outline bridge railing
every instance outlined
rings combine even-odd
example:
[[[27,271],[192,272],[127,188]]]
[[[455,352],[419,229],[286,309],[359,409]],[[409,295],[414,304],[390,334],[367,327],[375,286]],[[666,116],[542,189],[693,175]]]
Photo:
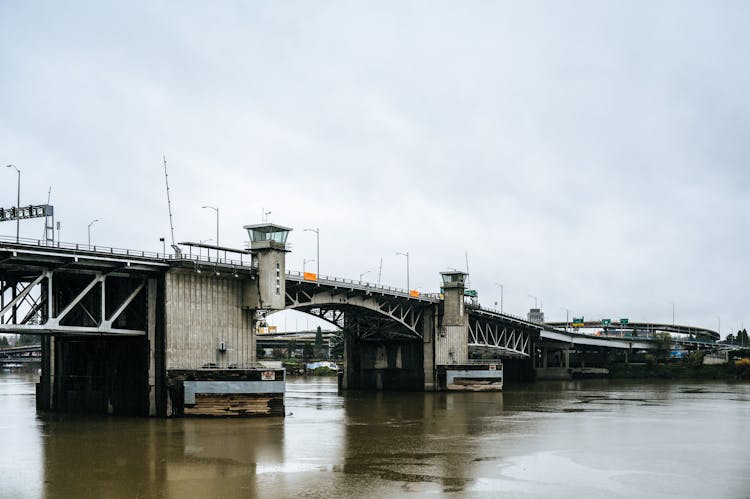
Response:
[[[246,258],[240,253],[240,259],[222,257],[220,253],[214,257],[209,253],[205,255],[201,253],[193,254],[190,248],[187,253],[181,253],[180,255],[150,251],[75,243],[70,243],[57,241],[53,243],[41,239],[21,238],[17,239],[11,236],[0,236],[0,242],[6,243],[11,246],[33,247],[40,250],[49,248],[69,250],[78,254],[88,254],[94,256],[121,256],[145,259],[156,261],[189,261],[199,263],[217,264],[233,266],[244,268],[257,268],[257,264],[253,261],[252,256],[248,254]]]
[[[409,290],[365,281],[332,276],[318,276],[314,279],[309,279],[305,278],[305,273],[294,271],[287,271],[287,276],[292,277],[301,281],[312,283],[317,283],[335,286],[339,286],[344,285],[348,287],[365,291],[382,291],[397,296],[408,298],[426,299],[432,301],[436,301],[440,299],[439,294],[435,293],[409,292]]]
[[[475,306],[469,307],[482,312],[486,312],[512,318],[521,321],[525,322],[529,322],[527,318],[508,313],[503,311],[503,313],[497,309],[486,307],[480,306]]]

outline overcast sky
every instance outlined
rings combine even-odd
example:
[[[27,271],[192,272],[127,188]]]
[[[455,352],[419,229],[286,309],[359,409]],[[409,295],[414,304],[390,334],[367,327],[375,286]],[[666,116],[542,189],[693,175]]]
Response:
[[[170,234],[161,155],[167,155],[177,241],[215,238],[215,214],[201,205],[217,205],[221,212],[221,245],[241,247],[247,238],[241,226],[259,222],[264,208],[274,222],[294,228],[286,267],[301,271],[303,259],[315,259],[315,235],[305,227],[320,227],[320,274],[376,280],[382,257],[382,283],[406,287],[406,261],[395,252],[410,252],[412,288],[435,293],[441,269],[465,269],[467,251],[472,284],[485,306],[500,300],[500,282],[504,286],[504,311],[523,315],[538,296],[548,320],[564,320],[566,307],[575,316],[671,322],[674,302],[678,322],[717,329],[720,316],[723,336],[750,319],[748,208],[750,201],[750,5],[746,2],[677,2],[436,2],[108,2],[0,2],[0,161],[22,169],[21,204],[45,203],[50,186],[63,241],[85,242],[90,220],[94,244],[160,251],[159,237]],[[1,168],[0,205],[15,205],[16,172]],[[42,223],[22,222],[21,237],[42,237]],[[0,235],[15,235],[15,224],[2,223]]]

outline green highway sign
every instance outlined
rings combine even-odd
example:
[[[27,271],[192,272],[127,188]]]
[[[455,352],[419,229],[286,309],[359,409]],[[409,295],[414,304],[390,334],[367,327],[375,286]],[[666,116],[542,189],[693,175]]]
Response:
[[[621,318],[619,322],[620,322],[621,325],[625,325],[629,323],[629,322],[628,318]]]
[[[611,323],[611,319],[602,319],[602,324],[605,326],[609,326]]]

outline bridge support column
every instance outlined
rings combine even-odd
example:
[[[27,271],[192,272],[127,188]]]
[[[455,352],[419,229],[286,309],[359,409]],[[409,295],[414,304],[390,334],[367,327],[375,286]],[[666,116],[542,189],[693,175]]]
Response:
[[[147,328],[148,350],[148,416],[166,416],[166,373],[164,359],[164,342],[163,287],[159,286],[157,279],[149,279],[147,286]]]
[[[36,386],[36,401],[37,409],[43,411],[50,411],[54,409],[54,398],[55,376],[54,372],[55,368],[55,336],[42,336],[41,340],[42,352],[42,361],[40,381]]]
[[[425,391],[436,391],[436,385],[435,354],[435,333],[437,318],[437,307],[435,307],[434,314],[425,314],[422,320],[423,356],[424,388]]]

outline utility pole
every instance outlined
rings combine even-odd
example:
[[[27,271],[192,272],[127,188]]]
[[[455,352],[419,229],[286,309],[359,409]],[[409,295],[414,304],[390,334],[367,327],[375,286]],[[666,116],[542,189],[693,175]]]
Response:
[[[409,258],[409,253],[408,251],[404,253],[400,252],[396,252],[396,255],[404,256],[406,257],[407,283],[407,292],[410,292],[410,279]]]
[[[16,237],[16,243],[19,243],[20,239],[19,234],[20,236],[20,188],[21,174],[20,170],[14,164],[9,164],[5,166],[9,168],[14,168],[17,172],[17,194],[16,217],[17,224]]]
[[[319,281],[320,277],[319,266],[319,228],[307,228],[303,230],[313,232],[316,234],[316,260],[317,274],[317,278]]]

